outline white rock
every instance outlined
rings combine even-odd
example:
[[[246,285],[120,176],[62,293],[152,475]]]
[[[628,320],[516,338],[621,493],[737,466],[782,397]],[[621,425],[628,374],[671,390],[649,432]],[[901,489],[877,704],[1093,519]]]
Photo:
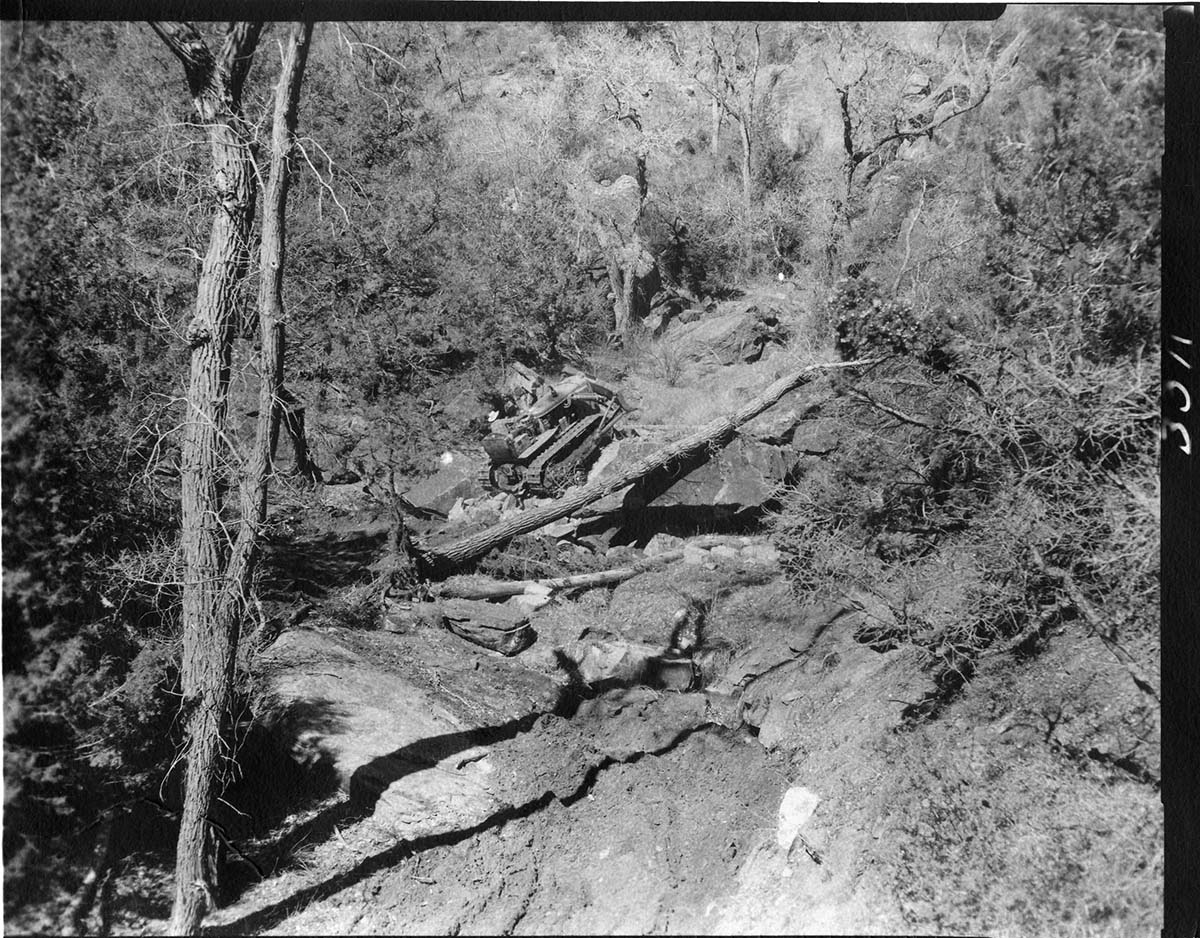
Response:
[[[581,522],[578,520],[569,518],[564,520],[547,525],[537,531],[537,535],[555,538],[560,538],[572,533],[578,528]]]
[[[801,786],[794,786],[785,793],[778,812],[777,842],[782,849],[789,849],[801,829],[811,818],[821,800],[820,796],[811,790]]]
[[[741,555],[746,562],[767,565],[778,564],[780,557],[779,551],[771,544],[752,544],[742,548]]]
[[[724,545],[716,545],[711,550],[712,557],[728,560],[735,560],[738,556],[738,550],[732,546]]]
[[[534,593],[528,592],[512,597],[506,601],[506,604],[515,606],[528,611],[533,611],[550,602],[551,598],[548,591],[545,593]]]
[[[646,545],[643,552],[647,557],[656,556],[669,551],[677,549],[684,543],[682,538],[662,533],[656,533],[649,541]]]

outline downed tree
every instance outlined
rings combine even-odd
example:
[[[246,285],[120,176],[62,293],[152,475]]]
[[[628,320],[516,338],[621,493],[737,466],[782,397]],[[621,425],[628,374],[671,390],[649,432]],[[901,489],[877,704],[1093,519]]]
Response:
[[[636,463],[612,479],[583,486],[547,506],[523,513],[476,534],[444,546],[423,548],[420,552],[426,570],[433,578],[439,578],[462,564],[480,557],[517,536],[531,532],[574,513],[580,509],[661,469],[682,461],[704,449],[716,450],[730,443],[739,427],[775,404],[787,393],[810,382],[816,375],[827,371],[860,369],[879,363],[879,358],[808,366],[779,379],[733,414],[718,418],[691,434]]]
[[[462,583],[448,582],[441,584],[437,591],[439,596],[476,600],[498,599],[538,592],[549,593],[566,589],[585,589],[616,584],[631,578],[656,566],[678,560],[684,556],[683,550],[675,550],[629,566],[607,570],[554,578],[514,581],[466,582]]]
[[[662,565],[682,559],[686,551],[679,549],[666,552],[622,567],[560,577],[510,581],[485,580],[466,578],[448,580],[436,586],[435,593],[440,597],[480,600],[500,599],[532,593],[548,594],[562,590],[580,590],[616,584]],[[723,537],[707,537],[691,541],[691,547],[702,549],[721,544],[733,543],[734,539]]]

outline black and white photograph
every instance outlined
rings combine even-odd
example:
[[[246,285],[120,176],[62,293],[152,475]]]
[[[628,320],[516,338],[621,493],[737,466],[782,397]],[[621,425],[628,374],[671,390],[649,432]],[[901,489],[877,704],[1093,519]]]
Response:
[[[1125,938],[1163,935],[1170,820],[1162,776],[1163,671],[1185,659],[1163,653],[1160,502],[1164,463],[1192,455],[1195,334],[1163,321],[1164,176],[1171,185],[1171,17],[1193,13],[1142,5],[837,6],[702,4],[529,4],[472,15],[462,3],[379,20],[242,21],[167,19],[40,19],[7,7],[0,31],[2,250],[3,902],[6,935],[961,935]],[[273,15],[317,15],[280,3]]]

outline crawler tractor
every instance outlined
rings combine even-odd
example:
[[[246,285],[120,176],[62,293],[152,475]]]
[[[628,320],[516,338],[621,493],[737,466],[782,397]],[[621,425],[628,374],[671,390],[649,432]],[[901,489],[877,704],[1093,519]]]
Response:
[[[481,481],[487,490],[556,498],[566,487],[586,481],[587,470],[602,447],[611,440],[613,428],[627,408],[617,392],[581,374],[573,374],[554,385],[547,385],[526,369],[516,369],[509,385],[516,383],[524,399],[515,416],[494,420],[491,434],[483,441],[489,464]]]

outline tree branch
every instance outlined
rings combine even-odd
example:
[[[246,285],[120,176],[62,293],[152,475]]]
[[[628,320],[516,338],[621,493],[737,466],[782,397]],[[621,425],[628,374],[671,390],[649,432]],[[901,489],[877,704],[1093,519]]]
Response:
[[[1116,631],[1111,624],[1106,622],[1097,609],[1083,593],[1067,570],[1048,564],[1035,546],[1030,545],[1030,555],[1035,567],[1043,574],[1057,580],[1074,607],[1088,624],[1093,634],[1097,636],[1124,668],[1137,687],[1156,701],[1160,699],[1158,691],[1137,666],[1133,658],[1116,640]]]
[[[922,180],[922,190],[918,206],[908,227],[905,237],[905,255],[899,272],[893,285],[893,296],[897,293],[901,281],[907,269],[909,260],[911,256],[911,236],[916,223],[923,209],[925,196],[928,184],[926,180]]]
[[[885,145],[896,140],[909,140],[924,136],[932,137],[933,132],[950,121],[970,112],[980,106],[986,99],[991,89],[991,84],[985,86],[979,96],[970,104],[925,127],[912,130],[901,130],[888,135],[875,142],[868,150],[862,151],[861,159],[867,159]]]
[[[220,67],[228,72],[230,79],[230,87],[235,97],[239,97],[252,62],[253,55],[263,28],[263,22],[237,22],[229,24],[221,50]]]
[[[150,21],[149,25],[169,49],[182,62],[191,95],[196,98],[210,82],[214,73],[215,62],[211,52],[193,25],[188,23]]]

